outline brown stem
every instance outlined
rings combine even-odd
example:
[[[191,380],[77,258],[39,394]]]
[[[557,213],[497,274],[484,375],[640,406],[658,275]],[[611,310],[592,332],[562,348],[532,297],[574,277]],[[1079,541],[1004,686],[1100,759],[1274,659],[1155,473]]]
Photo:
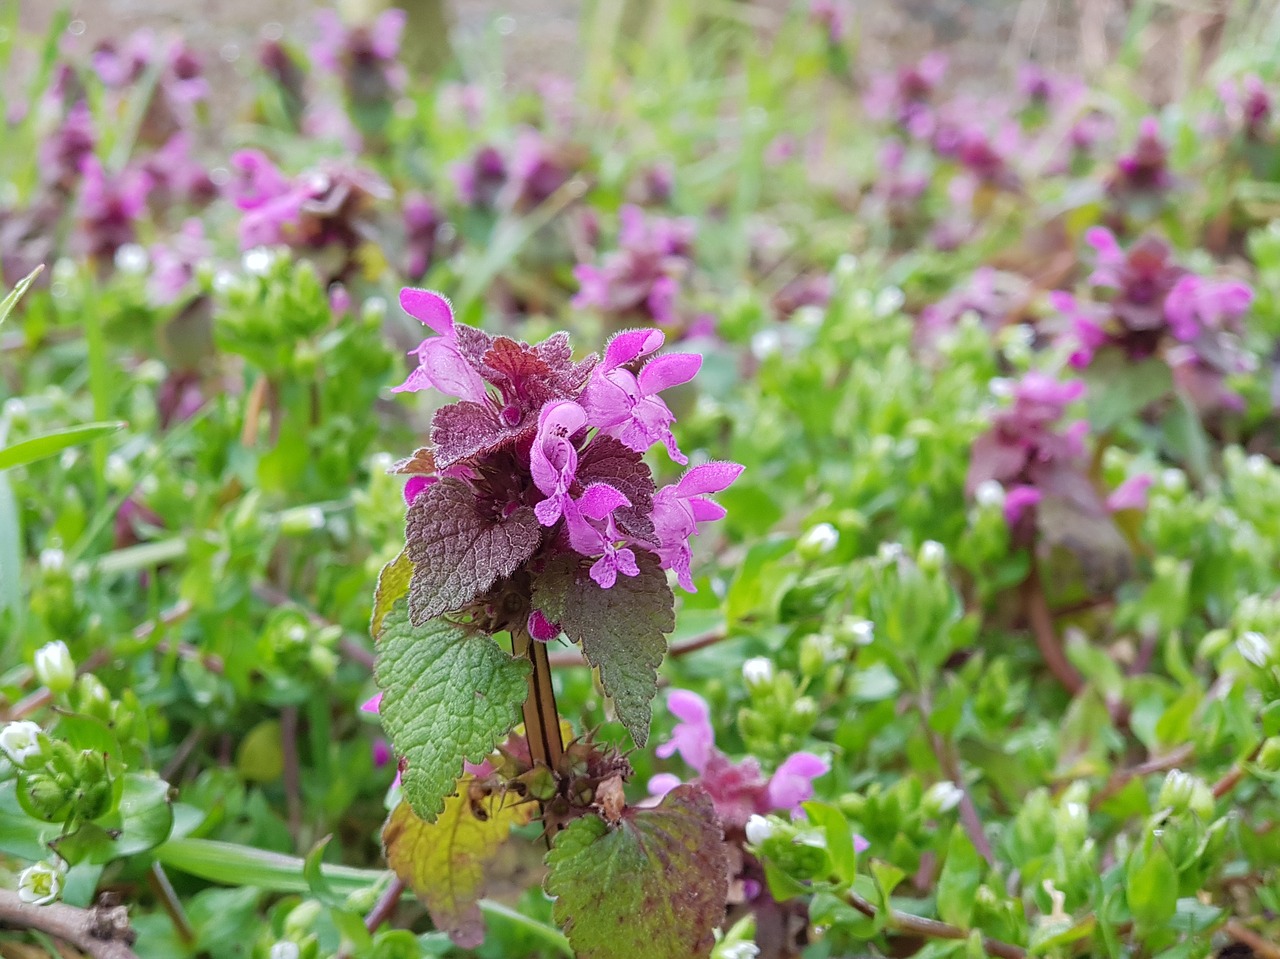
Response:
[[[512,632],[514,656],[528,658],[532,666],[528,679],[528,693],[522,708],[527,741],[529,746],[531,760],[535,763],[542,763],[554,771],[558,768],[563,751],[563,743],[546,644],[532,640],[526,629],[514,628]]]
[[[9,890],[0,890],[0,928],[35,930],[72,945],[94,959],[139,959],[131,947],[136,935],[129,927],[125,907],[81,909],[60,903],[38,906],[22,902],[17,893]]]
[[[960,821],[975,848],[990,865],[994,865],[995,857],[980,816],[964,777],[958,756],[953,744],[930,726],[929,721],[932,705],[929,692],[925,690],[920,693],[918,705],[929,743],[943,773],[961,792],[959,807]]]
[[[365,925],[368,932],[373,933],[385,922],[389,921],[396,909],[406,888],[404,883],[397,877],[393,877],[392,881],[365,918]]]
[[[195,942],[196,937],[179,899],[161,864],[157,861],[152,863],[148,876],[148,883],[171,920],[178,938],[185,944],[189,945]]]
[[[1264,938],[1259,934],[1246,926],[1239,920],[1233,918],[1226,923],[1225,931],[1237,941],[1248,947],[1254,955],[1266,959],[1280,959],[1280,947]]]
[[[262,374],[255,382],[251,390],[246,403],[245,416],[241,436],[241,446],[250,447],[256,446],[259,432],[259,418],[270,389],[270,384],[268,378]]]
[[[1031,627],[1036,644],[1048,668],[1072,697],[1076,696],[1084,687],[1083,679],[1072,663],[1068,660],[1058,639],[1049,607],[1044,595],[1037,560],[1032,556],[1029,574],[1023,584],[1023,599],[1025,611]]]
[[[923,937],[956,940],[968,939],[969,931],[948,923],[900,912],[896,910],[889,910],[888,925],[895,930]],[[1002,959],[1025,959],[1027,952],[1022,947],[984,936],[981,943],[988,955]],[[851,890],[845,895],[849,904],[864,915],[873,918],[878,914],[874,905]]]
[[[302,821],[301,778],[297,745],[298,737],[298,708],[294,706],[286,706],[281,711],[280,717],[283,760],[283,781],[285,790],[289,828],[296,845],[300,840]]]
[[[1251,752],[1247,758],[1234,764],[1232,768],[1217,781],[1212,788],[1212,793],[1215,799],[1222,798],[1231,792],[1241,781],[1246,773],[1245,764],[1255,761],[1261,750],[1263,743],[1259,743]]]

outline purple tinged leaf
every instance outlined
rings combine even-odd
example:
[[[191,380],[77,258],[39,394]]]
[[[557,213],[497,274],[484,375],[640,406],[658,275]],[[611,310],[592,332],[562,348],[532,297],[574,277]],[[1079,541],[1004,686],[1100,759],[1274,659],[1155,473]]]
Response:
[[[640,747],[647,741],[651,716],[650,705],[657,691],[657,668],[666,650],[666,635],[675,627],[674,598],[656,556],[644,550],[635,551],[637,575],[621,578],[609,589],[602,588],[588,575],[580,558],[569,553],[556,558],[534,578],[533,606],[553,622],[558,622],[570,640],[581,645],[583,655],[591,665],[599,668],[603,688],[613,699],[618,716]]]
[[[500,423],[486,405],[464,400],[439,408],[432,419],[432,436],[435,464],[441,471],[460,461],[511,442],[532,430],[532,424],[509,426]]]
[[[628,808],[615,828],[596,816],[577,819],[558,835],[547,860],[550,871],[544,887],[556,900],[553,917],[562,924],[579,959],[618,959],[642,956],[646,959],[699,959],[708,955],[714,943],[714,929],[724,921],[730,866],[722,830],[706,791],[686,784],[672,789],[657,808]]]
[[[409,508],[406,524],[406,553],[414,568],[409,592],[411,620],[416,625],[447,612],[457,610],[488,590],[497,580],[511,574],[534,554],[541,542],[542,531],[532,509],[522,505],[500,520],[498,510],[482,509],[474,491],[459,479],[446,478],[424,490]]]

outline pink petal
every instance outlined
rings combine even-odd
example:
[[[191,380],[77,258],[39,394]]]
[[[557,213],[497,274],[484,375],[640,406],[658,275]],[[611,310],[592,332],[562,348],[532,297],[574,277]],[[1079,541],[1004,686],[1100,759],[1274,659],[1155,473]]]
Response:
[[[687,471],[676,484],[677,496],[684,497],[721,492],[733,483],[743,471],[744,467],[735,463],[720,461],[713,461],[693,468]]]
[[[1146,508],[1148,491],[1153,482],[1153,478],[1150,474],[1142,473],[1128,478],[1107,497],[1106,506],[1112,512],[1128,509],[1141,510]]]
[[[380,710],[380,705],[384,694],[380,692],[358,707],[362,711],[375,714],[379,714]]]
[[[617,489],[605,483],[595,483],[585,489],[581,496],[576,501],[583,515],[595,520],[603,520],[619,508],[632,505],[630,500]]]
[[[454,316],[450,302],[444,297],[432,291],[413,288],[403,288],[400,293],[400,303],[405,312],[426,325],[439,335],[453,338]]]
[[[644,366],[639,373],[638,380],[642,394],[651,395],[689,381],[697,374],[704,360],[697,354],[676,353],[656,357]]]
[[[800,752],[788,757],[777,770],[769,782],[767,789],[767,799],[772,808],[797,812],[801,804],[813,796],[812,780],[828,772],[831,767],[826,760],[812,753]]]
[[[662,331],[654,329],[637,329],[618,333],[610,341],[605,352],[604,362],[600,368],[601,372],[607,372],[657,350],[663,344],[665,337]]]
[[[661,797],[682,784],[682,780],[676,775],[669,773],[660,773],[653,776],[646,785],[651,796]]]

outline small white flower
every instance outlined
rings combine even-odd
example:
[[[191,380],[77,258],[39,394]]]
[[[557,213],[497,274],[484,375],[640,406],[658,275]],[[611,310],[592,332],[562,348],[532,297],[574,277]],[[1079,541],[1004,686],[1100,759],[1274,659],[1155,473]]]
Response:
[[[749,688],[765,685],[771,683],[774,677],[774,665],[770,659],[761,656],[751,658],[743,663],[742,672],[744,680]]]
[[[300,951],[298,944],[290,940],[279,940],[272,945],[269,952],[269,959],[299,959]]]
[[[1003,485],[999,481],[992,479],[988,479],[981,482],[975,490],[975,500],[981,507],[989,509],[999,508],[1004,504],[1005,492]]]
[[[237,279],[231,271],[224,269],[220,269],[215,273],[212,281],[214,290],[218,293],[222,294],[226,294],[236,287],[237,283]]]
[[[269,248],[261,246],[246,251],[242,258],[243,269],[248,273],[259,276],[264,276],[270,269],[274,260],[274,255]]]
[[[0,749],[16,766],[23,766],[28,758],[43,752],[38,738],[42,731],[39,725],[31,721],[21,720],[7,723],[0,731]]]
[[[738,942],[727,945],[720,949],[718,954],[721,959],[756,959],[759,955],[759,947],[751,942]]]
[[[55,693],[67,692],[75,682],[75,665],[66,643],[60,640],[48,643],[36,651],[34,658],[34,670],[39,681]]]
[[[851,253],[843,253],[837,260],[833,272],[834,276],[837,281],[849,279],[857,272],[859,264],[857,256]]]
[[[295,644],[301,644],[306,641],[308,634],[306,627],[299,623],[294,623],[288,627],[285,633],[285,637],[288,642]]]
[[[898,561],[904,554],[904,548],[901,543],[893,542],[887,542],[880,545],[877,552],[877,558],[883,563],[888,563]]]
[[[849,625],[849,631],[855,645],[862,646],[870,645],[874,640],[875,635],[874,631],[875,627],[872,621],[864,619],[860,619],[853,622]]]
[[[23,870],[18,879],[18,895],[21,902],[41,906],[54,902],[60,897],[63,885],[63,877],[61,871],[47,861],[41,861]]]
[[[902,290],[895,286],[883,288],[876,296],[874,307],[876,315],[884,318],[897,312],[905,301],[905,296]]]
[[[114,258],[115,266],[121,273],[131,275],[139,275],[145,272],[149,264],[149,258],[146,249],[137,243],[127,243],[118,248]]]
[[[782,344],[782,337],[778,331],[771,329],[767,329],[757,332],[751,339],[751,352],[757,359],[762,360],[778,352]]]
[[[1256,477],[1266,476],[1270,469],[1270,462],[1264,455],[1255,453],[1249,456],[1246,461],[1246,467],[1249,473]]]
[[[66,567],[66,559],[64,551],[58,548],[47,548],[42,550],[39,557],[39,561],[42,571],[49,573],[60,572]]]
[[[1247,631],[1238,639],[1236,644],[1239,651],[1246,660],[1258,668],[1266,668],[1271,661],[1272,655],[1271,646],[1266,637],[1256,631]]]
[[[840,536],[838,531],[831,523],[823,522],[810,527],[801,537],[797,544],[798,549],[804,553],[813,556],[825,555],[835,549],[838,544]]]
[[[1014,382],[1011,378],[1003,377],[998,377],[990,380],[989,384],[989,388],[992,395],[1001,398],[1006,398],[1012,396],[1014,391],[1015,386]]]
[[[924,802],[939,814],[945,813],[955,808],[964,796],[964,791],[954,783],[948,780],[944,780],[937,783],[929,789],[924,798]]]
[[[745,825],[745,833],[748,843],[758,847],[768,840],[775,832],[775,826],[767,817],[757,814],[752,814]]]
[[[1185,492],[1187,488],[1186,474],[1181,470],[1174,468],[1165,468],[1160,475],[1160,484],[1162,489],[1173,495],[1179,495]]]

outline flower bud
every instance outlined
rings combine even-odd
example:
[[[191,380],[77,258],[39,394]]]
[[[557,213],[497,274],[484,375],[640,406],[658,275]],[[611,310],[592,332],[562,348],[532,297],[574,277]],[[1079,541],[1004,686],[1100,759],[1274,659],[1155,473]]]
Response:
[[[1280,772],[1280,736],[1273,736],[1264,741],[1257,758],[1257,765],[1266,772]]]
[[[282,534],[290,536],[302,535],[322,528],[325,523],[325,513],[319,506],[304,506],[287,510],[279,515],[279,527]]]
[[[830,523],[823,522],[810,527],[798,540],[796,546],[797,552],[803,559],[812,560],[832,552],[839,543],[839,531]]]
[[[917,563],[921,570],[927,573],[934,573],[942,570],[946,562],[947,556],[945,548],[941,543],[933,540],[926,540],[920,547],[917,559]]]
[[[1196,776],[1174,769],[1169,772],[1162,786],[1157,802],[1158,806],[1178,812],[1191,812],[1204,821],[1213,815],[1214,799],[1208,786]]]
[[[6,724],[0,731],[0,750],[18,768],[33,768],[43,759],[44,749],[42,741],[42,731],[39,725],[30,721],[15,721]]]
[[[63,872],[47,861],[41,861],[22,871],[18,880],[18,896],[22,902],[38,906],[46,905],[55,901],[60,897],[63,886]]]
[[[748,820],[745,827],[746,838],[749,844],[759,847],[776,833],[776,825],[772,820],[759,814],[752,814]]]
[[[66,643],[60,640],[51,642],[37,650],[34,659],[34,668],[37,679],[56,695],[64,694],[72,688],[76,679],[75,666]]]
[[[47,822],[57,822],[64,821],[73,813],[72,803],[75,798],[75,783],[67,777],[40,772],[32,772],[19,782],[32,809]]]
[[[992,479],[988,479],[981,482],[976,488],[974,494],[975,500],[979,506],[985,509],[998,509],[1004,504],[1005,492],[1003,485],[999,481]]]
[[[774,666],[771,660],[766,657],[754,657],[743,662],[742,671],[744,681],[750,691],[755,691],[771,684],[774,678]]]
[[[279,940],[272,945],[269,951],[269,959],[299,959],[300,955],[300,949],[298,944],[290,940]]]
[[[831,637],[824,634],[807,634],[802,641],[798,657],[800,670],[804,676],[813,678],[822,675],[826,670],[827,664],[837,657],[835,645]]]
[[[1267,668],[1272,658],[1272,652],[1271,645],[1267,638],[1257,631],[1248,631],[1241,635],[1236,643],[1237,648],[1243,657],[1253,665],[1261,669]]]
[[[951,811],[959,804],[964,795],[964,790],[948,779],[936,783],[926,792],[922,800],[922,809],[928,817],[936,817]]]

